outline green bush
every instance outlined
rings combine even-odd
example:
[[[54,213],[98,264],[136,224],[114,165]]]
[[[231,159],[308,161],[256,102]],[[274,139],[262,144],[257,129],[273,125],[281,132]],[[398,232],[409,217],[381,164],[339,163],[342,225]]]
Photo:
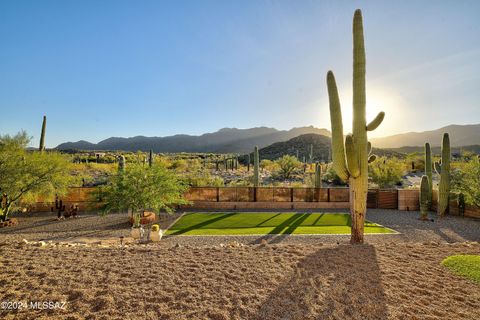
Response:
[[[401,184],[402,180],[403,172],[404,167],[403,162],[396,158],[392,158],[380,157],[369,165],[369,174],[371,181],[375,184],[380,188],[386,188]]]
[[[289,155],[284,155],[284,156],[276,160],[275,162],[278,166],[278,168],[277,172],[280,177],[284,179],[289,179],[294,171],[301,168],[302,164],[296,157]]]
[[[472,205],[480,206],[480,161],[478,157],[474,157],[469,161],[464,163],[456,169],[452,171],[451,177],[452,189],[453,191],[463,193],[465,199],[465,203]]]

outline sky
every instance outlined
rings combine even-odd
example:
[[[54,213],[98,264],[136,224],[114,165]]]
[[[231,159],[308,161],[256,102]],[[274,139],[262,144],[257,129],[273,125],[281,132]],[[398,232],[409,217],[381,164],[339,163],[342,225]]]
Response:
[[[309,125],[330,129],[326,77],[328,69],[335,73],[340,94],[345,131],[351,130],[352,60],[352,19],[355,9],[360,8],[363,12],[367,66],[367,116],[370,120],[380,111],[386,111],[384,123],[370,136],[382,136],[404,132],[436,129],[446,125],[480,123],[480,1],[259,1],[148,1],[94,0],[70,1],[2,0],[0,4],[0,134],[13,134],[23,129],[33,137],[32,145],[38,144],[43,114],[47,116],[47,147],[54,147],[61,142],[83,140],[97,142],[112,136],[163,136],[177,134],[200,134],[226,127],[246,128],[264,126],[286,129]]]

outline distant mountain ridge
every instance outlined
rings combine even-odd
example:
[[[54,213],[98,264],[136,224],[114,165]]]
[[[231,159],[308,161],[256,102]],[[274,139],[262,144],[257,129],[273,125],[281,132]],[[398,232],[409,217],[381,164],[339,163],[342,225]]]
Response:
[[[256,144],[261,149],[277,142],[283,142],[305,134],[316,134],[331,137],[330,131],[309,126],[296,128],[289,130],[279,130],[267,127],[259,127],[246,129],[224,128],[212,133],[207,133],[197,136],[181,134],[163,137],[151,137],[139,136],[127,138],[113,137],[103,140],[96,144],[84,141],[62,143],[55,149],[62,150],[96,150],[147,151],[151,149],[156,153],[167,152],[175,153],[180,152],[244,153],[250,152]],[[412,132],[384,137],[370,139],[374,147],[381,148],[423,147],[425,142],[430,142],[431,147],[440,146],[443,133],[448,132],[450,135],[451,147],[480,145],[480,124],[473,125],[451,125],[435,130],[420,132]]]
[[[205,152],[228,153],[245,153],[251,151],[256,144],[260,149],[276,142],[285,141],[303,134],[307,134],[311,133],[330,136],[330,132],[325,129],[321,129],[312,126],[295,128],[289,130],[278,130],[273,128],[263,127],[259,127],[247,129],[225,128],[219,130],[213,133],[207,133],[199,136],[187,135],[178,135],[163,137],[151,137],[139,136],[128,138],[112,137],[95,144],[85,141],[72,142],[62,143],[55,148],[61,150],[107,150],[138,151],[147,151],[151,149],[156,153],[165,152]]]
[[[434,130],[421,132],[412,132],[384,137],[370,139],[373,146],[381,148],[398,148],[410,146],[424,146],[425,142],[429,142],[431,146],[440,146],[442,138],[444,133],[449,133],[450,141],[452,147],[468,146],[473,145],[480,144],[480,124],[474,124],[472,125],[451,125]]]

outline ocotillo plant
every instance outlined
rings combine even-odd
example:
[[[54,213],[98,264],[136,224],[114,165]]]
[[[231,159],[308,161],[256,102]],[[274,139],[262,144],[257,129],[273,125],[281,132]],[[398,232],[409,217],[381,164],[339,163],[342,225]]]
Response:
[[[316,164],[315,171],[315,188],[321,188],[321,181],[322,169],[320,163],[317,162]]]
[[[432,200],[432,190],[433,186],[432,177],[432,165],[431,150],[429,142],[425,143],[425,173],[428,179],[428,207],[431,208]]]
[[[119,155],[118,170],[119,172],[123,172],[125,170],[126,164],[125,156],[121,155],[120,157]]]
[[[43,116],[43,119],[41,133],[39,149],[40,152],[43,152],[45,149],[45,140],[46,122],[46,116]]]
[[[428,177],[424,174],[421,179],[420,192],[419,196],[420,208],[420,220],[427,220],[428,218],[428,212],[430,204],[429,201],[429,185],[430,185]]]
[[[153,150],[151,149],[150,148],[148,160],[149,167],[152,167],[153,163]]]
[[[435,162],[435,169],[440,176],[439,190],[438,203],[438,215],[443,216],[447,213],[449,203],[450,183],[450,156],[451,158],[449,135],[448,133],[444,133],[442,141],[442,147],[441,162]]]
[[[368,162],[375,159],[373,155],[369,157],[369,146],[367,138],[367,131],[375,130],[382,122],[385,114],[381,112],[367,126],[366,119],[365,67],[365,53],[363,29],[362,15],[360,10],[356,10],[353,19],[353,134],[347,135],[344,142],[342,117],[338,91],[332,70],[327,73],[327,82],[329,98],[332,134],[333,160],[333,167],[339,177],[345,181],[349,181],[351,209],[351,243],[363,243],[364,237],[364,226],[368,187]]]
[[[259,178],[259,151],[257,146],[255,146],[254,151],[254,180],[253,182],[255,187],[258,187],[260,183]]]

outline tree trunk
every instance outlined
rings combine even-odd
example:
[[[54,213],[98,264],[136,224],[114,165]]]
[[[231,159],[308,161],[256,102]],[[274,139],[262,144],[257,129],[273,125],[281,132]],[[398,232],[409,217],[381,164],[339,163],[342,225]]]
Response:
[[[353,244],[360,244],[364,242],[364,226],[366,214],[366,210],[367,194],[368,190],[366,187],[365,179],[359,178],[350,178],[350,202],[351,224],[351,238],[350,242]]]

